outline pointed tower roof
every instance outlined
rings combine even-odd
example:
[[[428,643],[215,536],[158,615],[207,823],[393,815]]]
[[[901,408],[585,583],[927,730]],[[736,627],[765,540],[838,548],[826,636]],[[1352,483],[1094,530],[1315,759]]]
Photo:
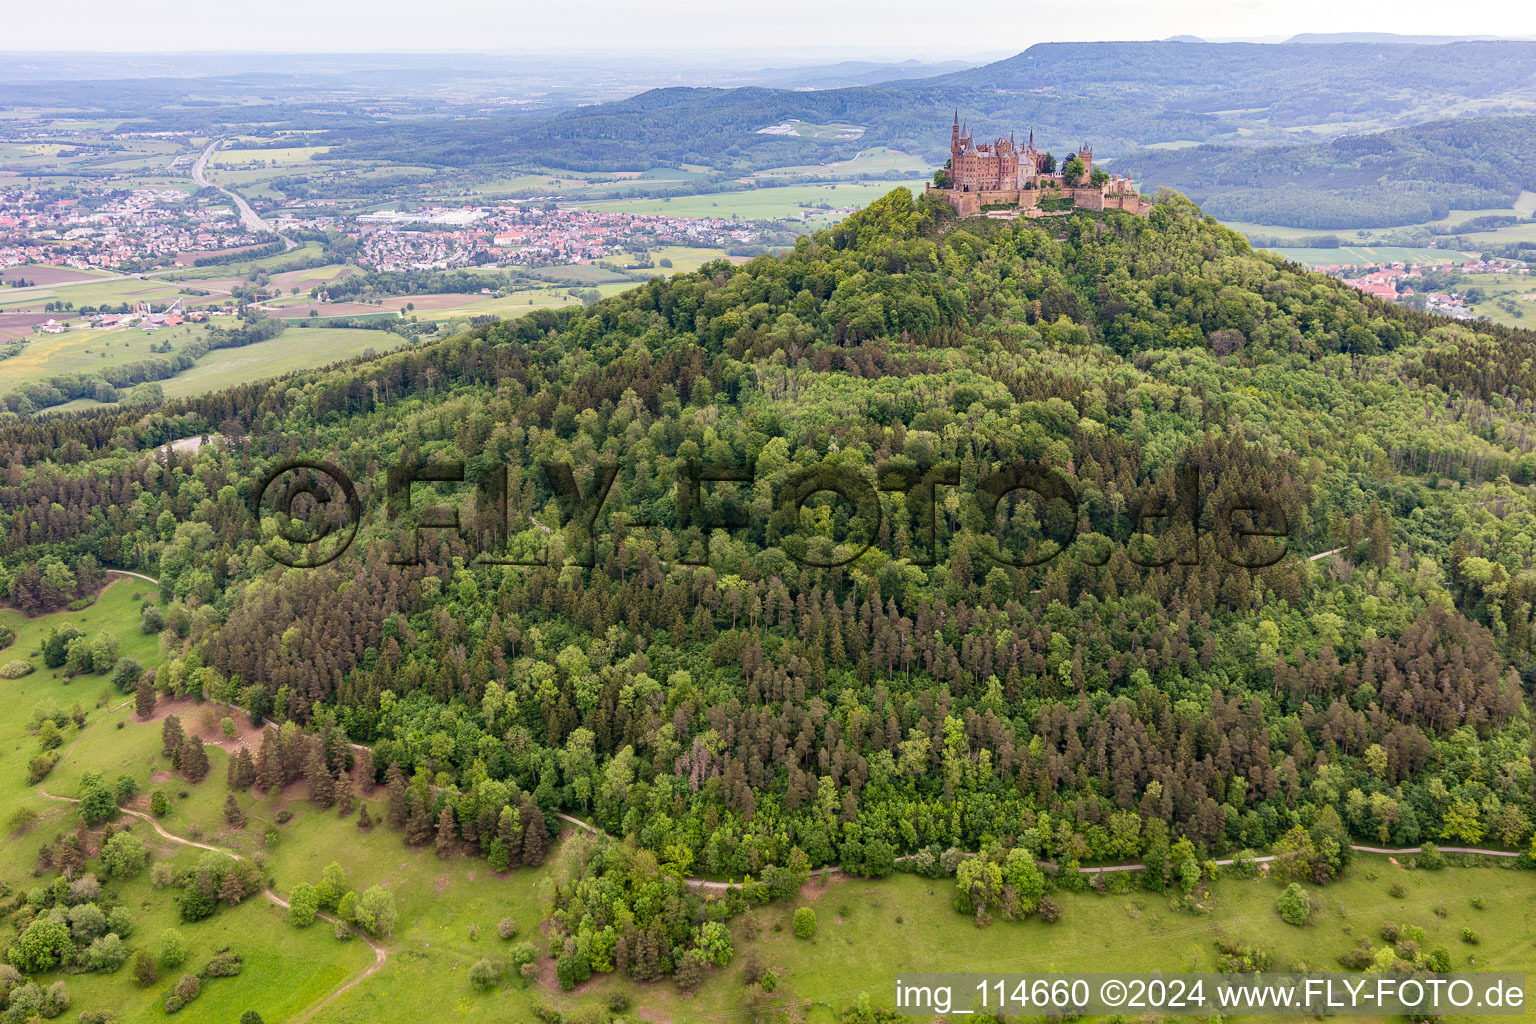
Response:
[[[958,112],[958,108],[955,108],[954,119],[954,125],[957,126],[959,125]]]

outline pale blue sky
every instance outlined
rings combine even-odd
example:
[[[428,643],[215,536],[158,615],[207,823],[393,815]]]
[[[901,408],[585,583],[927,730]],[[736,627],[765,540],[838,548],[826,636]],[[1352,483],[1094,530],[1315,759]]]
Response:
[[[526,0],[270,0],[238,5],[212,0],[72,0],[62,4],[8,3],[2,50],[382,52],[421,51],[509,52],[632,49],[742,50],[742,59],[758,67],[797,50],[816,60],[863,56],[960,56],[1016,52],[1043,40],[1154,39],[1182,33],[1206,37],[1286,37],[1299,32],[1386,31],[1415,34],[1484,34],[1536,36],[1536,5],[1524,0],[1392,0],[1386,3],[1340,3],[1335,0],[1095,0],[1063,4],[986,0],[951,6],[929,0],[597,0],[531,3]]]

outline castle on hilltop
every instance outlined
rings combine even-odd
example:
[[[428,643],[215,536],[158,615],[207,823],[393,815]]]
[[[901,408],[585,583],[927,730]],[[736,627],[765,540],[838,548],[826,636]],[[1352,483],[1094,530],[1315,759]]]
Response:
[[[962,127],[957,110],[952,126],[949,163],[927,190],[941,193],[961,217],[983,215],[1007,219],[1068,213],[1075,209],[1101,210],[1117,209],[1145,216],[1152,204],[1139,195],[1129,175],[1122,177],[1093,168],[1093,150],[1086,143],[1058,167],[1054,155],[1036,149],[1032,130],[1026,145],[1021,150],[1012,136],[978,144],[966,126]]]

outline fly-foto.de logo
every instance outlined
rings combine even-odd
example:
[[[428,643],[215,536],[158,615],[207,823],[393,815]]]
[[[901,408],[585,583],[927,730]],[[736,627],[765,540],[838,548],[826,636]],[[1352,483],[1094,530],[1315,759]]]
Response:
[[[940,508],[952,514],[958,505],[945,499],[958,491],[963,523],[986,559],[1020,570],[1049,563],[1076,543],[1082,520],[1078,484],[1059,468],[1025,460],[1008,464],[963,487],[957,462],[920,466],[906,462],[870,471],[826,463],[793,469],[774,488],[767,523],[754,523],[749,503],[706,500],[723,484],[751,490],[757,481],[755,464],[685,464],[678,469],[669,523],[626,515],[622,525],[628,534],[659,529],[739,532],[764,527],[762,539],[802,566],[831,569],[855,562],[879,542],[888,499],[903,500],[913,565],[938,564]],[[502,466],[469,479],[462,461],[400,463],[386,472],[384,527],[395,543],[391,564],[420,564],[424,536],[445,531],[467,544],[477,564],[513,566],[569,565],[595,567],[604,514],[621,510],[618,463],[598,463],[583,486],[569,462],[543,462],[537,468],[560,510],[560,523],[532,523],[545,533],[570,537],[575,550],[555,559],[548,552],[514,555],[508,551],[514,528],[526,518],[510,508],[510,468]],[[1201,473],[1186,464],[1173,472],[1172,487],[1157,488],[1117,518],[1129,560],[1142,567],[1199,564],[1207,547],[1231,565],[1258,570],[1278,563],[1288,552],[1289,516],[1266,494],[1224,491],[1219,499],[1205,500]],[[331,462],[296,460],[274,466],[251,492],[250,509],[269,555],[283,565],[305,568],[327,564],[345,553],[357,537],[366,507],[347,472]],[[475,502],[474,529],[466,529],[464,509],[452,505],[414,506],[414,486],[456,484],[471,488]],[[1111,555],[1102,542],[1084,560],[1102,566]],[[705,565],[709,559],[682,558],[680,565]]]

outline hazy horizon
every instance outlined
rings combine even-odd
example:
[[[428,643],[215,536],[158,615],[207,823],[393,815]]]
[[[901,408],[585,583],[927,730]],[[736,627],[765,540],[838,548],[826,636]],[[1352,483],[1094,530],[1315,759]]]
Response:
[[[1143,40],[1190,34],[1211,41],[1275,42],[1303,32],[1382,32],[1379,12],[1312,0],[1247,0],[1216,6],[1184,0],[1154,8],[1134,0],[1105,0],[1086,23],[1076,8],[1025,9],[1003,0],[987,0],[967,8],[965,18],[934,17],[933,5],[913,0],[860,1],[833,5],[806,0],[751,0],[700,16],[696,5],[680,0],[643,5],[596,0],[578,11],[487,0],[439,0],[424,21],[419,7],[394,0],[336,0],[322,5],[300,0],[270,0],[257,20],[229,17],[197,0],[147,0],[129,7],[100,0],[86,0],[72,7],[62,33],[59,13],[38,4],[12,10],[1,54],[10,59],[35,54],[179,55],[183,54],[524,55],[693,55],[703,62],[737,56],[759,66],[777,60],[917,59],[948,60],[1018,52],[1040,42]],[[1492,0],[1467,0],[1448,15],[1446,6],[1425,0],[1405,0],[1393,8],[1393,34],[1520,37],[1536,35],[1536,14],[1517,15],[1509,4]]]

